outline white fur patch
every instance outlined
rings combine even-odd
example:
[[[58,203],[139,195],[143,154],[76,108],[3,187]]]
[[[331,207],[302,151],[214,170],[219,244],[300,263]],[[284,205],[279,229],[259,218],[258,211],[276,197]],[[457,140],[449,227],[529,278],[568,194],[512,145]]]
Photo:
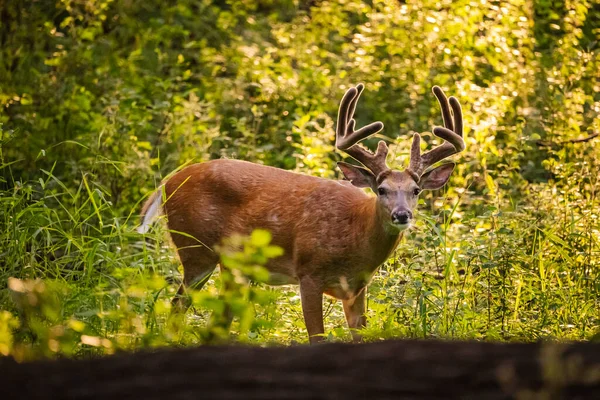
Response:
[[[159,192],[145,214],[141,226],[137,227],[137,232],[143,234],[148,232],[152,224],[157,218],[161,211],[162,194]]]

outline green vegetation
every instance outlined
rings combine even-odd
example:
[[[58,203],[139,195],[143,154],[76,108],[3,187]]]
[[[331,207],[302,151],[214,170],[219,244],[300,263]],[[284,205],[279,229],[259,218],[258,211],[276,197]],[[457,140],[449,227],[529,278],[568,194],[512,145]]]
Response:
[[[349,85],[364,82],[367,90],[357,110],[358,124],[383,120],[393,155],[390,166],[405,167],[412,131],[422,132],[429,147],[436,141],[428,131],[442,120],[429,88],[437,83],[462,102],[465,116],[467,150],[461,154],[448,187],[424,197],[418,223],[369,286],[367,340],[393,337],[504,340],[592,340],[600,336],[600,138],[593,138],[600,130],[600,8],[599,0],[402,1],[194,0],[51,0],[0,3],[0,339],[0,353],[26,359],[60,355],[80,356],[162,345],[195,345],[229,337],[218,321],[226,308],[239,317],[232,327],[235,340],[255,344],[307,342],[297,288],[241,285],[237,266],[261,280],[264,258],[276,254],[265,232],[224,245],[222,255],[233,290],[219,295],[218,280],[193,295],[195,312],[169,318],[170,304],[180,281],[179,264],[161,226],[144,237],[135,232],[141,203],[164,177],[183,164],[221,157],[232,157],[331,178],[341,177],[334,164],[342,157],[333,151],[334,118],[340,98]],[[326,299],[326,328],[332,341],[350,339],[340,304]]]

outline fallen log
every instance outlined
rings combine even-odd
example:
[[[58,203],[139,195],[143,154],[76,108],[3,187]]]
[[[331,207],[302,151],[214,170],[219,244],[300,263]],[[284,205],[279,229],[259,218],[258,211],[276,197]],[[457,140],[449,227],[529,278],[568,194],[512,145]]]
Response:
[[[414,341],[387,341],[360,345],[344,344],[265,348],[237,346],[172,349],[116,355],[99,359],[42,361],[19,364],[8,358],[0,359],[0,398],[5,399],[259,399],[507,399],[513,398],[548,399],[600,399],[600,344],[585,343],[559,344],[554,343],[508,344],[468,342]]]

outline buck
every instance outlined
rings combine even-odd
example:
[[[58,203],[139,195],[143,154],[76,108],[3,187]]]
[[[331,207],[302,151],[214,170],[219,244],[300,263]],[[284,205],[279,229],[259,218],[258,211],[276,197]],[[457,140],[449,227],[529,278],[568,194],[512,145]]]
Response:
[[[432,89],[440,104],[444,126],[432,129],[435,135],[444,140],[442,144],[423,154],[420,149],[420,135],[415,133],[412,142],[409,167],[403,171],[391,170],[386,163],[388,148],[384,141],[379,141],[375,154],[357,143],[383,129],[382,122],[374,122],[355,131],[354,116],[356,105],[364,86],[360,84],[347,90],[340,103],[336,131],[336,147],[363,165],[359,166],[343,162],[337,163],[347,181],[330,180],[237,160],[219,159],[188,166],[171,177],[146,202],[142,211],[143,221],[139,231],[146,232],[153,221],[161,212],[165,215],[172,240],[176,246],[185,273],[176,300],[192,285],[201,288],[218,264],[219,256],[213,249],[221,240],[234,234],[248,234],[256,228],[270,230],[274,244],[283,248],[285,254],[269,261],[266,266],[272,284],[299,284],[303,314],[311,344],[323,340],[324,328],[322,302],[324,293],[341,300],[349,328],[355,340],[360,340],[358,329],[366,326],[365,307],[366,287],[379,266],[390,256],[407,228],[412,224],[420,191],[443,188],[456,165],[449,163],[429,169],[434,164],[464,149],[462,112],[458,99],[447,97],[437,85]],[[370,188],[376,195],[368,194],[363,188]]]

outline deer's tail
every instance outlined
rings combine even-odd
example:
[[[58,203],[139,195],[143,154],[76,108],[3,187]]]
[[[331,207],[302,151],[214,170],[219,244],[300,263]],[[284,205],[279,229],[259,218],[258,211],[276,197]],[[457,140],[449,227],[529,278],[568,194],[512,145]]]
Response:
[[[142,218],[142,224],[136,229],[140,233],[147,233],[153,223],[158,217],[162,212],[162,188],[159,188],[150,196],[143,206],[141,214]]]

